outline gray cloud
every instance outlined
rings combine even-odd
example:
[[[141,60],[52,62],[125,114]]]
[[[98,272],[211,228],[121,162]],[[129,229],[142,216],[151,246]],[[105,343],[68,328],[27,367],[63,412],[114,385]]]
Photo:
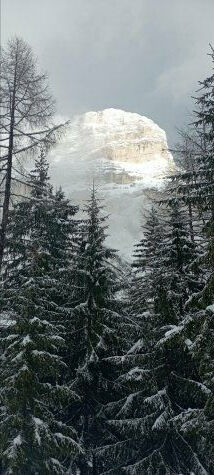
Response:
[[[213,21],[214,17],[214,0],[209,0],[2,0],[2,42],[6,41],[8,37],[14,34],[20,35],[30,43],[38,56],[42,67],[49,72],[51,85],[58,102],[58,112],[70,116],[76,113],[108,107],[116,107],[146,115],[154,120],[165,129],[171,141],[175,139],[175,126],[180,127],[185,122],[188,110],[192,108],[191,96],[197,87],[197,81],[204,78],[211,68],[210,61],[207,55],[210,43],[214,43]]]

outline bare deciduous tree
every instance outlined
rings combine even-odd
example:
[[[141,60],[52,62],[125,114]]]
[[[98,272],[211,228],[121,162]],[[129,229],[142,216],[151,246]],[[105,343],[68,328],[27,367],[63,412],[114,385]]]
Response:
[[[20,38],[16,37],[9,41],[7,47],[1,51],[0,92],[0,184],[1,210],[0,237],[0,268],[1,268],[6,238],[6,234],[10,202],[12,194],[12,187],[14,165],[14,161],[25,152],[29,153],[35,151],[40,144],[48,148],[55,140],[57,135],[65,124],[54,125],[53,120],[55,109],[55,103],[49,91],[46,74],[42,74],[38,71],[37,62],[30,46]]]

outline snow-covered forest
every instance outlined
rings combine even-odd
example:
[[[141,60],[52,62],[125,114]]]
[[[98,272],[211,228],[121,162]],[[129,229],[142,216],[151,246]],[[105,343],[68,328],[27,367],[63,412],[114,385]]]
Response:
[[[73,203],[66,197],[62,187],[56,190],[52,185],[49,172],[48,153],[66,128],[66,124],[55,123],[55,105],[49,90],[46,76],[40,73],[31,48],[21,38],[13,38],[6,46],[1,55],[0,110],[1,114],[0,133],[0,257],[1,277],[0,308],[0,473],[7,475],[122,475],[214,475],[214,192],[213,188],[214,170],[214,50],[210,48],[210,75],[201,80],[193,102],[191,124],[180,132],[173,156],[178,166],[175,174],[166,180],[165,190],[156,195],[141,231],[141,239],[132,252],[132,263],[123,262],[116,250],[107,247],[108,217],[95,182],[91,184],[90,197],[79,216],[79,203]],[[35,163],[29,173],[22,168],[22,161],[28,154]]]

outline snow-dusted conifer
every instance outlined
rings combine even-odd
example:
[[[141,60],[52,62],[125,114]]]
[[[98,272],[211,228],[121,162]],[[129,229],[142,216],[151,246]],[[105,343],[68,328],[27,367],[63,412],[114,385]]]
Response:
[[[145,227],[146,231],[143,239],[138,247],[139,250],[136,257],[136,269],[141,278],[139,288],[139,298],[136,298],[136,321],[141,323],[140,337],[125,356],[113,358],[120,368],[120,375],[117,382],[123,385],[123,398],[106,406],[106,412],[110,429],[114,430],[115,440],[109,445],[99,451],[100,463],[104,472],[116,475],[124,473],[133,475],[142,473],[150,474],[196,473],[202,475],[207,473],[200,454],[195,451],[192,434],[186,437],[185,430],[204,406],[209,396],[207,388],[198,378],[198,373],[188,352],[188,342],[180,338],[181,310],[177,303],[186,287],[180,287],[179,274],[182,282],[183,274],[187,273],[193,241],[189,241],[180,220],[180,214],[173,211],[165,228],[160,223],[156,212],[153,209]],[[143,310],[140,315],[140,297]],[[187,407],[195,408],[191,413]],[[184,293],[183,300],[187,298]],[[182,427],[181,421],[185,421]]]
[[[9,298],[11,322],[5,336],[0,340],[3,351],[1,358],[1,390],[0,394],[1,406],[1,416],[0,420],[1,434],[0,444],[3,470],[7,474],[63,474],[80,450],[76,440],[76,434],[72,427],[63,423],[56,415],[57,411],[77,396],[65,385],[57,383],[62,379],[62,375],[66,369],[64,364],[58,355],[64,343],[62,336],[63,328],[49,322],[56,317],[56,311],[48,301],[48,290],[49,284],[46,280],[42,271],[43,263],[39,263],[45,258],[41,250],[33,259],[28,255],[29,262],[28,268],[20,279],[22,282],[18,291],[11,289]]]
[[[194,113],[194,142],[194,147],[191,153],[192,157],[192,166],[182,173],[178,173],[174,178],[176,196],[183,201],[187,207],[190,205],[195,214],[198,214],[198,222],[202,223],[202,240],[196,228],[196,238],[201,239],[202,249],[200,260],[203,267],[205,285],[193,294],[186,307],[186,317],[183,322],[181,334],[188,342],[189,352],[192,356],[195,365],[198,369],[201,381],[210,393],[204,408],[195,418],[195,425],[191,423],[195,430],[195,441],[199,440],[198,446],[210,474],[214,469],[213,441],[212,437],[214,416],[213,411],[213,390],[211,382],[213,377],[213,356],[211,348],[213,347],[213,317],[212,310],[214,299],[214,276],[213,272],[214,266],[214,211],[213,178],[214,172],[213,161],[214,139],[214,116],[213,97],[214,75],[212,74],[201,83],[196,99],[196,109]],[[214,59],[213,48],[211,48],[212,63]]]
[[[45,270],[54,277],[58,287],[56,288],[53,280],[53,289],[52,300],[65,305],[70,291],[70,275],[72,267],[73,258],[76,252],[75,247],[75,237],[77,233],[77,225],[74,216],[77,210],[65,197],[61,188],[54,193],[50,181],[48,172],[49,166],[43,150],[41,150],[41,155],[35,162],[35,167],[30,174],[29,185],[29,193],[26,198],[16,204],[10,213],[9,224],[7,254],[8,258],[5,267],[5,286],[10,286],[10,282],[14,281],[18,285],[19,281],[18,274],[16,280],[16,274],[20,269],[26,265],[26,244],[31,238],[32,232],[38,232],[38,238],[43,246],[45,246],[51,258],[51,267]]]
[[[160,251],[161,242],[163,241],[163,227],[159,219],[157,210],[153,207],[150,212],[145,224],[142,228],[143,236],[139,243],[135,245],[132,277],[129,295],[130,301],[130,312],[137,316],[138,313],[141,313],[144,308],[148,309],[150,305],[153,294],[153,284],[152,279],[154,278],[154,274],[160,271],[162,264],[162,259]],[[156,257],[158,252],[158,258]]]
[[[71,358],[70,367],[71,377],[75,379],[73,386],[76,392],[80,395],[81,399],[68,418],[73,417],[84,445],[87,455],[85,459],[81,457],[79,468],[82,473],[97,473],[95,447],[101,445],[106,436],[106,428],[101,422],[102,418],[99,414],[104,403],[108,400],[112,400],[115,391],[112,384],[113,376],[109,370],[109,366],[105,360],[106,357],[122,351],[127,346],[126,337],[132,327],[127,318],[127,322],[121,316],[121,304],[116,296],[116,292],[119,288],[115,258],[115,251],[105,246],[106,232],[106,218],[103,214],[103,208],[96,195],[94,186],[85,209],[87,216],[85,221],[83,242],[77,257],[77,265],[75,286],[76,298],[76,305],[73,310],[71,321],[71,334],[67,334],[71,344]],[[75,345],[75,354],[72,350]]]
[[[214,138],[214,111],[213,102],[214,76],[212,73],[211,76],[199,82],[200,88],[195,99],[196,105],[196,109],[194,115],[193,129],[194,137],[191,141],[191,148],[190,152],[191,158],[191,165],[185,170],[172,177],[174,182],[173,195],[168,201],[173,201],[176,193],[176,197],[184,202],[187,207],[191,206],[192,211],[198,211],[200,220],[203,225],[204,236],[203,237],[204,242],[208,242],[208,247],[204,246],[206,251],[204,261],[207,268],[207,282],[202,294],[199,294],[199,302],[198,306],[205,308],[213,303],[214,291],[214,280],[213,275],[214,261],[213,257],[214,239],[214,192],[213,185],[214,169],[213,160]],[[212,47],[210,55],[213,63],[214,59],[214,52]],[[197,306],[197,298],[195,300]]]
[[[70,426],[65,424],[60,416],[63,406],[78,398],[63,381],[66,366],[59,354],[65,343],[63,337],[65,330],[59,322],[63,322],[64,310],[55,300],[55,293],[60,294],[60,281],[54,273],[58,270],[57,239],[53,242],[51,230],[53,223],[60,224],[54,219],[53,206],[54,199],[48,181],[48,166],[43,154],[37,162],[35,171],[32,175],[32,189],[31,194],[26,201],[16,204],[11,214],[8,247],[11,260],[3,292],[4,314],[10,317],[8,328],[1,339],[2,354],[1,359],[1,390],[0,394],[1,404],[1,456],[4,473],[19,474],[63,474],[81,450],[78,444],[75,430]]]

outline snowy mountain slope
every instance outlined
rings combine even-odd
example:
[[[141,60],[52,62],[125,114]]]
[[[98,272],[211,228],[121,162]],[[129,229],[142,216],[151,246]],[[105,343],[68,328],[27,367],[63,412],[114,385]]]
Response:
[[[171,155],[168,150],[165,132],[151,120],[138,114],[114,109],[107,109],[102,111],[86,113],[73,119],[65,135],[61,141],[50,154],[51,170],[55,185],[62,185],[69,196],[76,202],[83,202],[88,196],[88,191],[93,179],[98,187],[101,195],[106,200],[106,212],[110,214],[110,230],[109,242],[120,251],[122,255],[129,257],[132,252],[133,243],[138,239],[141,216],[141,210],[146,209],[149,205],[147,194],[148,189],[158,189],[163,186],[163,177],[174,170],[174,163]]]

